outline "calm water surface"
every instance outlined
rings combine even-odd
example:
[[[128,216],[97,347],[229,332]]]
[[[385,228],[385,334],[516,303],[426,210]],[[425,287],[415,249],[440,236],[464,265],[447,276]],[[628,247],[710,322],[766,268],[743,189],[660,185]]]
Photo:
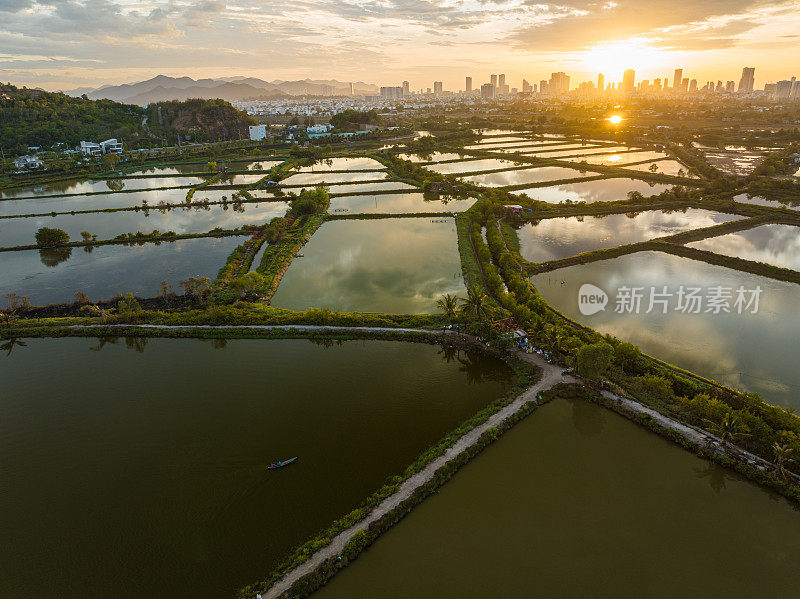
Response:
[[[766,224],[746,230],[689,243],[688,246],[714,252],[720,254],[751,260],[789,269],[800,270],[800,228],[791,225],[779,224]]]
[[[452,213],[463,212],[473,205],[476,200],[472,198],[447,200],[426,200],[423,193],[402,193],[398,194],[383,194],[344,196],[331,198],[329,210],[330,214],[347,213],[378,213],[391,214],[433,212]]]
[[[559,167],[540,167],[528,169],[513,170],[462,177],[465,181],[488,187],[494,187],[544,182],[562,179],[571,179],[592,176],[596,173],[581,172],[574,169]]]
[[[517,230],[522,257],[532,262],[541,262],[573,256],[584,252],[638,242],[657,237],[669,235],[691,229],[707,227],[744,218],[740,216],[718,213],[700,209],[688,209],[681,211],[649,211],[628,215],[622,214],[594,217],[590,216],[544,219],[535,224],[526,224]]]
[[[425,449],[507,390],[512,374],[502,362],[464,353],[450,362],[437,346],[392,342],[332,342],[333,347],[304,340],[251,340],[209,341],[130,338],[105,342],[92,339],[30,339],[0,355],[0,454],[0,527],[2,531],[0,596],[6,597],[125,598],[214,598],[235,596],[235,589],[265,577],[290,550],[356,506],[390,476],[400,473]],[[269,462],[299,455],[298,463],[279,471],[266,471]]]
[[[281,181],[285,185],[312,185],[321,184],[324,182],[330,183],[337,182],[351,182],[380,180],[386,178],[387,174],[385,171],[377,172],[357,172],[359,171],[341,173],[337,172],[330,173],[323,171],[318,172],[302,172],[291,176]]]
[[[653,164],[657,167],[656,173],[677,176],[681,176],[693,178],[697,178],[697,176],[688,172],[688,167],[675,160],[662,160],[634,165],[627,164],[628,158],[623,155],[618,155],[623,158],[616,166],[632,170],[652,172],[650,169]]]
[[[179,293],[179,282],[193,276],[203,276],[214,279],[230,253],[248,238],[246,235],[218,238],[202,238],[128,246],[120,245],[98,246],[88,252],[83,248],[69,248],[0,252],[0,298],[11,292],[29,298],[32,304],[40,305],[73,301],[76,292],[83,292],[94,300],[111,298],[117,294],[130,292],[142,297],[159,296],[161,282],[165,280]]]
[[[333,221],[323,224],[301,250],[303,257],[295,258],[283,278],[272,300],[274,306],[300,310],[313,307],[354,311],[403,313],[434,313],[436,301],[445,293],[456,294],[465,297],[455,226],[453,218],[389,218],[391,219]]]
[[[432,165],[427,168],[432,171],[444,174],[454,174],[466,172],[496,169],[499,168],[519,166],[517,162],[495,159],[483,159]]]
[[[151,206],[157,205],[161,202],[170,203],[186,202],[187,188],[159,190],[143,190],[126,193],[114,193],[84,196],[24,199],[0,201],[0,215],[40,214],[50,212],[61,212],[126,207],[141,205],[145,201]],[[196,199],[207,196],[212,192],[199,191]]]
[[[797,367],[797,341],[800,337],[800,320],[797,316],[797,307],[800,303],[800,286],[658,252],[642,252],[610,260],[570,267],[532,277],[531,280],[547,301],[570,317],[599,331],[636,344],[645,352],[683,368],[737,388],[758,392],[770,403],[800,409],[800,371]],[[659,304],[648,315],[646,303],[652,286],[661,291],[665,285],[672,294],[681,287],[700,287],[704,296],[709,288],[719,286],[735,289],[741,286],[748,290],[761,286],[758,314],[706,313],[707,304],[699,315],[674,311],[677,298],[672,296],[666,315]],[[591,316],[582,316],[578,309],[578,290],[583,283],[591,283],[606,291],[610,301],[605,310]],[[646,292],[639,314],[615,313],[617,291],[621,286],[644,287]]]
[[[517,190],[513,193],[528,195],[530,198],[551,203],[558,203],[566,201],[591,203],[596,202],[613,201],[626,199],[629,191],[637,191],[646,196],[655,195],[673,187],[670,185],[633,179],[617,178],[612,178],[544,187]]]
[[[780,208],[786,208],[794,210],[800,210],[800,201],[792,204],[776,200],[771,200],[761,196],[749,196],[746,194],[735,195],[733,199],[738,202]]]
[[[158,187],[169,187],[197,185],[204,180],[198,177],[183,177],[177,176],[175,177],[117,179],[86,181],[75,181],[61,182],[29,188],[0,192],[0,198],[21,198],[33,196],[68,193],[73,194],[121,191],[119,190],[146,189]]]
[[[286,202],[259,202],[255,203],[243,203],[234,208],[234,204],[156,210],[66,215],[11,219],[0,219],[0,247],[33,244],[35,232],[41,227],[60,228],[69,234],[72,241],[82,240],[80,233],[87,230],[101,239],[109,239],[121,233],[150,232],[157,229],[162,232],[171,231],[178,233],[205,233],[217,227],[225,229],[235,229],[246,224],[263,224],[277,216],[283,216],[289,208]]]
[[[797,594],[796,556],[800,553],[800,513],[784,499],[690,453],[603,408],[583,402],[558,400],[539,409],[462,469],[435,495],[425,501],[313,597],[317,598],[446,599],[501,597],[619,598],[624,597],[733,597],[745,599],[765,595],[787,597]]]

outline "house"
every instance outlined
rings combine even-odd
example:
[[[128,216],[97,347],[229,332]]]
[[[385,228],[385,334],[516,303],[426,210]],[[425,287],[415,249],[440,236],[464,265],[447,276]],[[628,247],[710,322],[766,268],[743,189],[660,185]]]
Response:
[[[114,138],[112,138],[99,143],[80,141],[80,150],[82,154],[89,156],[99,156],[108,153],[122,154],[123,148],[123,144]]]
[[[524,208],[520,205],[505,205],[503,209],[510,212],[513,214],[519,214],[523,209]]]
[[[17,157],[14,161],[15,168],[19,170],[28,169],[35,169],[43,167],[43,161],[36,156],[26,155]]]
[[[333,128],[331,125],[323,124],[321,125],[316,125],[308,126],[306,130],[307,134],[321,134],[329,132]]]

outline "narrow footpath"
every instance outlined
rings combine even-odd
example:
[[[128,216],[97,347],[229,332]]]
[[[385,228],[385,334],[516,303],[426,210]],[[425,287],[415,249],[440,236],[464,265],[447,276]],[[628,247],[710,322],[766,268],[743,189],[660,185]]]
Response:
[[[306,561],[280,579],[262,595],[263,599],[275,599],[291,588],[294,583],[313,571],[325,561],[336,557],[341,554],[348,541],[358,532],[364,530],[390,512],[411,496],[418,488],[430,481],[441,467],[475,444],[484,432],[499,425],[530,402],[537,402],[537,395],[561,382],[577,382],[571,377],[562,375],[563,368],[546,362],[537,355],[518,353],[518,357],[539,367],[543,371],[540,380],[526,390],[511,403],[490,417],[482,424],[474,428],[459,439],[441,455],[416,474],[401,484],[397,491],[374,508],[364,519],[338,534],[331,543],[314,554]]]

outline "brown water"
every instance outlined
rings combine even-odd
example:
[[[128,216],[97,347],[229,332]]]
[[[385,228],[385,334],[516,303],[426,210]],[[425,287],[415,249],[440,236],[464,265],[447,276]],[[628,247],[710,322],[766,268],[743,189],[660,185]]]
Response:
[[[313,597],[327,599],[364,597],[377,598],[458,599],[496,597],[618,598],[623,597],[789,597],[797,595],[797,556],[800,552],[800,513],[787,501],[656,436],[608,410],[580,401],[558,400],[539,409],[466,466],[434,496],[425,501]]]
[[[29,339],[0,354],[0,532],[0,597],[13,598],[56,596],[66,598],[214,598],[234,596],[235,589],[267,576],[287,552],[359,504],[389,477],[399,473],[425,449],[507,390],[511,373],[500,361],[462,352],[457,358],[432,345],[373,341],[313,343],[306,340],[250,340],[210,341],[130,338],[106,343],[93,339]],[[299,455],[296,465],[267,472],[269,462]]]

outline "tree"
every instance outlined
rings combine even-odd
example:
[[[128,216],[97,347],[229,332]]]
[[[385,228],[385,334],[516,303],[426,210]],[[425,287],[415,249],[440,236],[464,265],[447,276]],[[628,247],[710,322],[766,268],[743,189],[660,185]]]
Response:
[[[35,234],[36,245],[40,247],[52,247],[65,244],[69,242],[69,235],[64,231],[60,229],[44,227],[40,227]]]
[[[628,200],[633,202],[633,201],[637,202],[643,200],[644,197],[642,193],[637,191],[630,191],[627,195]]]
[[[458,299],[456,296],[449,294],[444,294],[436,303],[437,309],[441,311],[451,325],[456,318],[458,306]]]
[[[120,161],[120,159],[118,155],[114,153],[107,153],[103,155],[101,161],[104,169],[110,171],[115,170]]]
[[[127,318],[141,311],[141,306],[132,293],[126,293],[117,303],[117,312],[122,316]]]
[[[775,462],[776,470],[781,477],[785,479],[786,478],[785,467],[785,462],[791,461],[788,456],[793,450],[793,448],[786,444],[782,444],[775,442],[772,447],[775,458]]]
[[[614,354],[615,360],[626,372],[637,372],[641,361],[641,353],[638,347],[631,343],[627,342],[620,342],[614,349]]]
[[[255,292],[264,287],[266,283],[266,277],[255,271],[249,271],[249,272],[230,281],[229,286],[236,294],[238,299],[245,299],[254,296]]]
[[[468,318],[476,322],[482,322],[488,318],[489,314],[489,308],[486,295],[481,293],[474,288],[470,287],[466,299],[462,299],[462,313]]]
[[[594,382],[599,380],[611,364],[612,360],[613,350],[609,344],[604,342],[585,345],[579,349],[576,356],[575,367],[576,373],[580,376]]]

